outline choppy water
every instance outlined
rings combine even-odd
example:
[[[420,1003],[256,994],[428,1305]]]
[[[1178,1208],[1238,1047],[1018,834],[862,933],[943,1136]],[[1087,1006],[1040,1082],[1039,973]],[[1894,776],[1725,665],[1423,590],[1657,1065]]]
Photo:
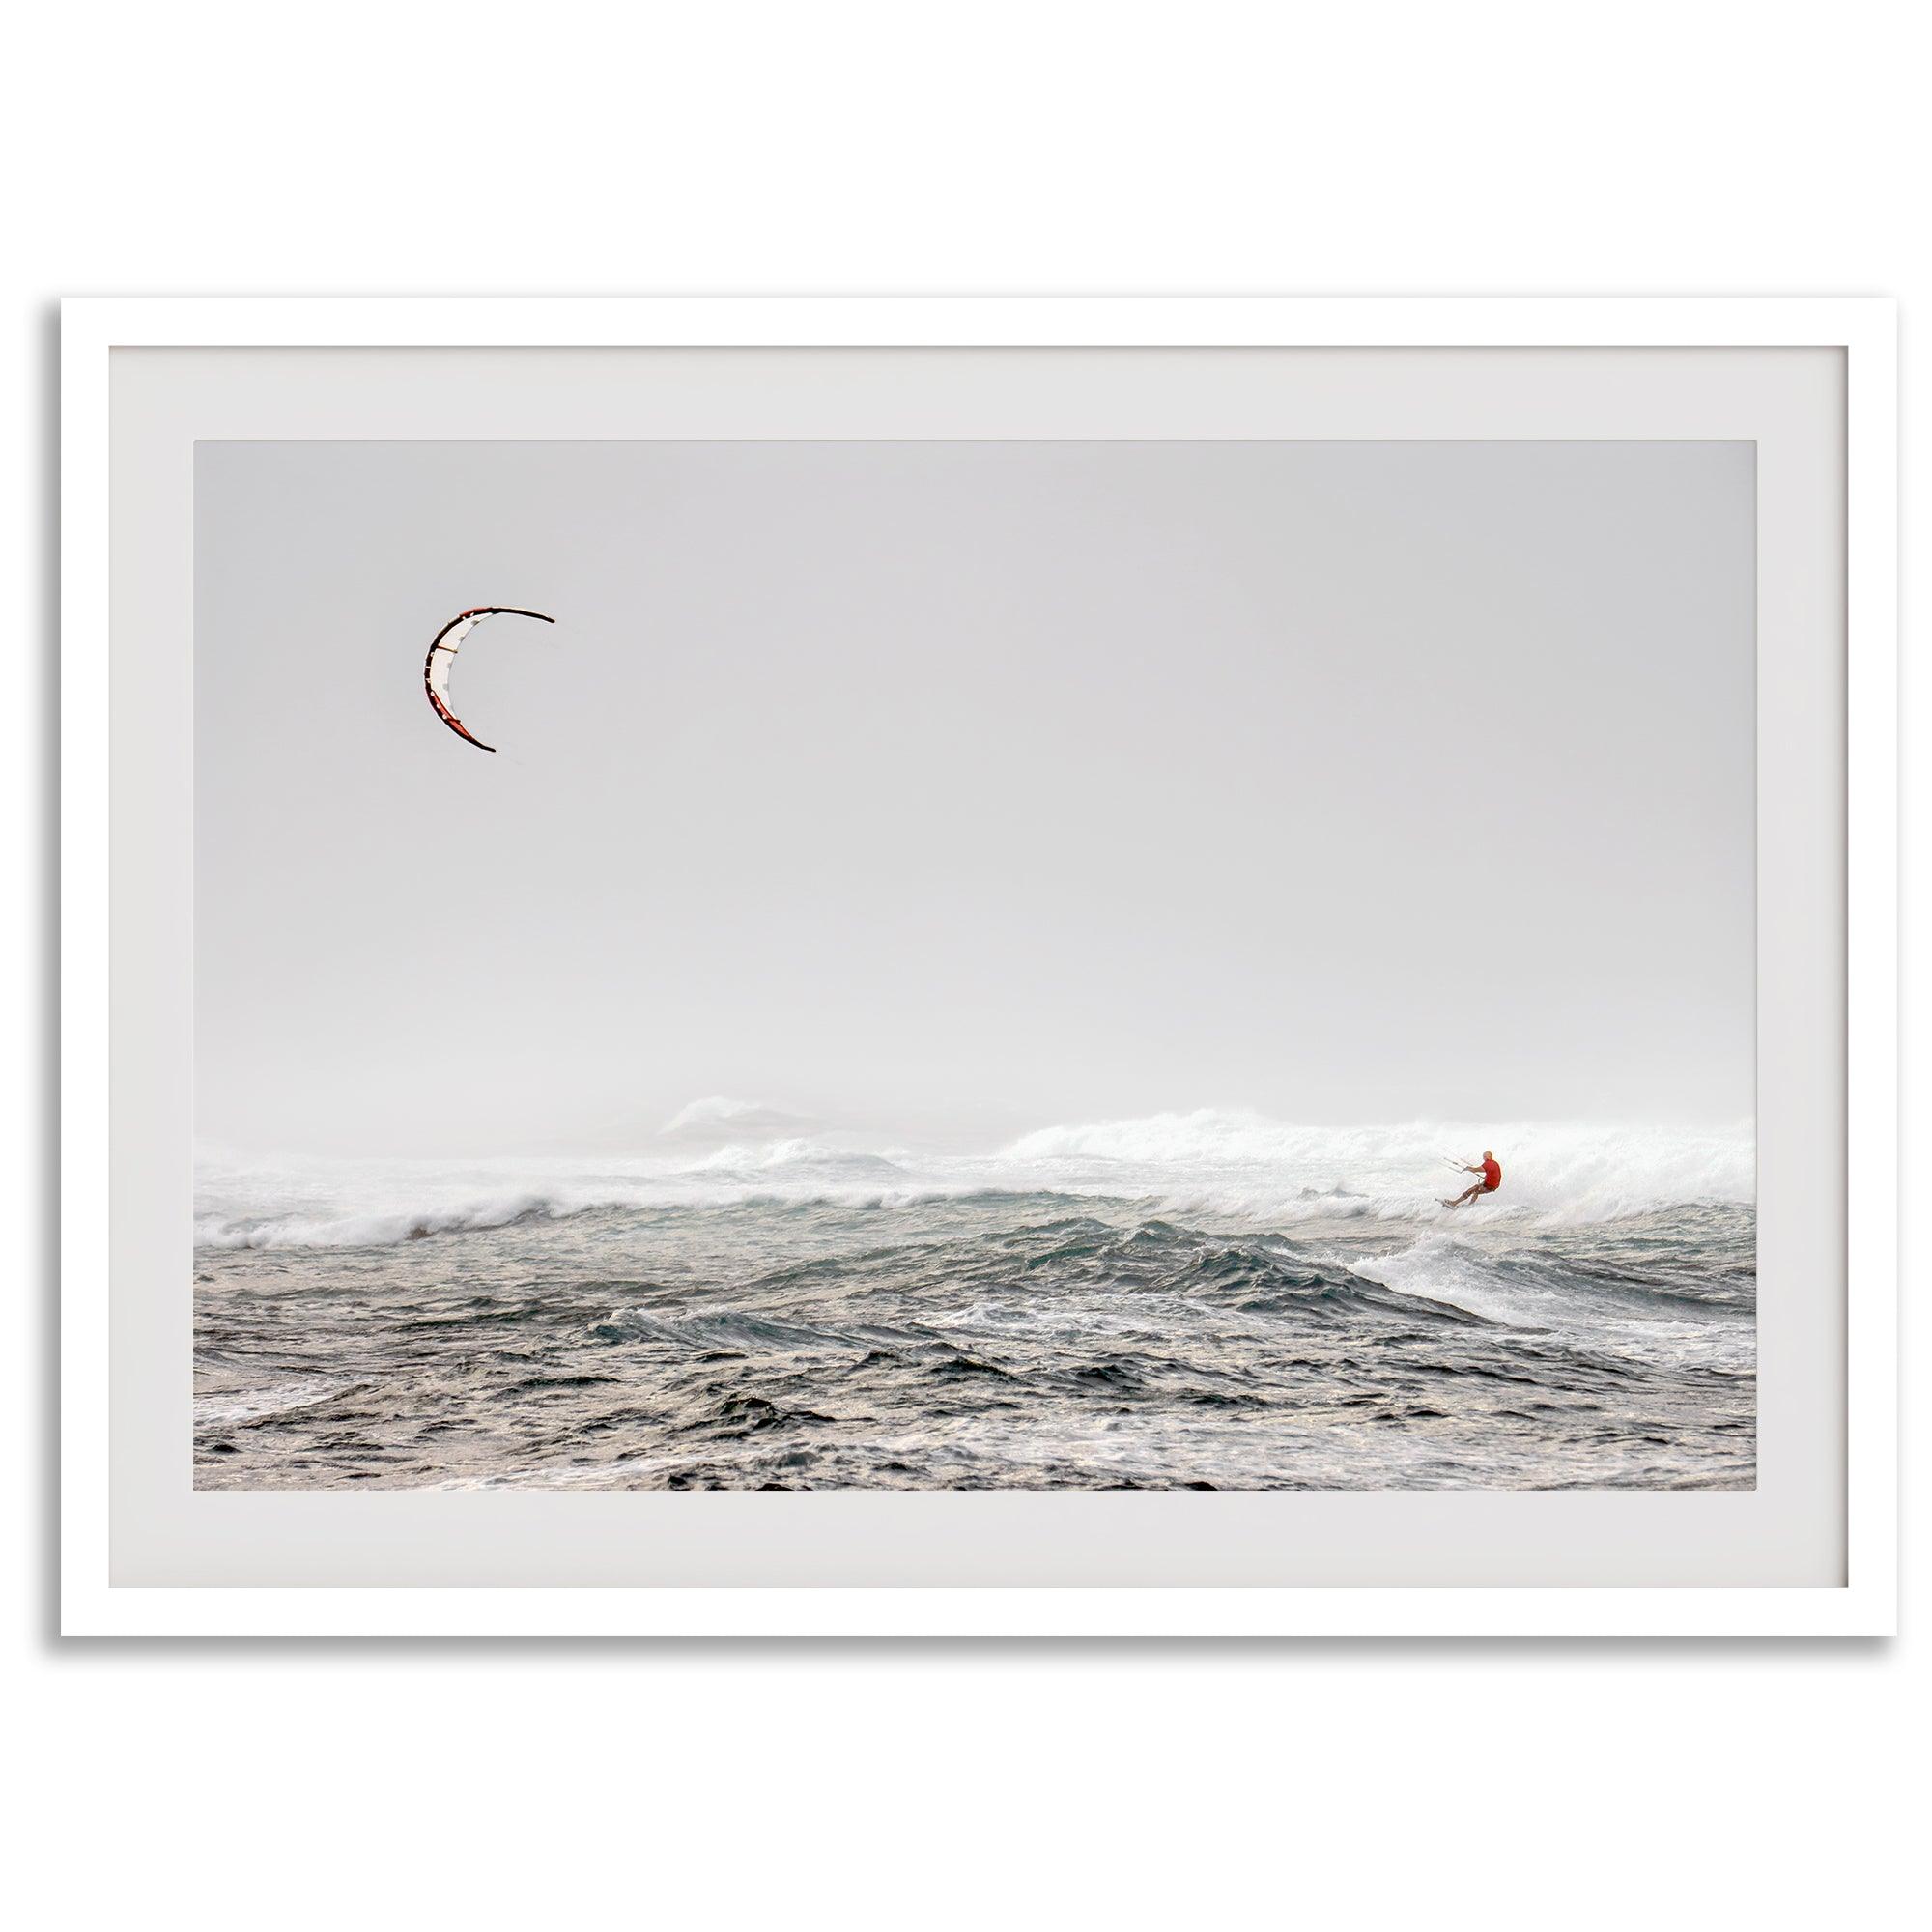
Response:
[[[985,1156],[870,1147],[738,1109],[697,1121],[638,1159],[417,1167],[203,1168],[196,1256],[196,1484],[213,1488],[477,1485],[616,1488],[1750,1488],[1755,1461],[1755,1257],[1750,1138],[1541,1128],[1490,1136],[1505,1162],[1504,1195],[1452,1215],[1435,1203],[1455,1182],[1439,1149],[1480,1151],[1466,1129],[1305,1130],[1213,1114],[1050,1130]]]

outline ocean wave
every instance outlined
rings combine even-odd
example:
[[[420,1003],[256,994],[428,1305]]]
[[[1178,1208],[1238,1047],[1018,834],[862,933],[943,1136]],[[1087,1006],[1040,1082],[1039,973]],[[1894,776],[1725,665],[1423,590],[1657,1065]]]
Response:
[[[1468,1181],[1454,1167],[1493,1147],[1504,1164],[1504,1186],[1495,1200],[1482,1204],[1484,1216],[1528,1211],[1548,1221],[1604,1221],[1665,1206],[1749,1203],[1755,1195],[1755,1137],[1751,1125],[1699,1129],[1538,1123],[1419,1122],[1389,1126],[1312,1129],[1240,1112],[1199,1110],[1045,1128],[1021,1137],[1006,1151],[1006,1158],[1065,1185],[1070,1175],[1111,1176],[1117,1184],[1140,1185],[1181,1209],[1286,1219],[1330,1216],[1413,1219],[1439,1208],[1439,1195],[1458,1193]]]
[[[781,1172],[824,1174],[842,1181],[861,1180],[870,1176],[885,1179],[910,1179],[904,1168],[886,1154],[839,1148],[802,1137],[790,1136],[760,1142],[729,1142],[694,1164],[692,1173],[740,1175]]]
[[[265,1418],[320,1406],[354,1391],[364,1384],[337,1378],[280,1382],[245,1389],[228,1389],[196,1394],[193,1399],[193,1417],[196,1430],[252,1424]]]
[[[659,1343],[689,1350],[807,1350],[830,1349],[864,1352],[866,1342],[833,1330],[727,1307],[658,1309],[622,1305],[590,1326],[589,1333],[597,1341]]]
[[[1755,1193],[1755,1149],[1751,1128],[1705,1129],[1436,1123],[1325,1129],[1285,1124],[1248,1114],[1208,1110],[1044,1127],[990,1151],[966,1154],[789,1131],[619,1158],[473,1161],[465,1165],[347,1163],[257,1169],[211,1163],[197,1173],[196,1244],[209,1248],[376,1247],[603,1212],[741,1208],[881,1210],[969,1200],[1028,1197],[1142,1203],[1154,1214],[1255,1228],[1317,1223],[1583,1226],[1673,1207],[1750,1203]],[[1502,1192],[1471,1208],[1452,1211],[1438,1202],[1467,1182],[1453,1167],[1492,1146],[1505,1166]],[[717,1122],[745,1120],[741,1103],[707,1102]]]
[[[1710,1334],[1713,1321],[1747,1321],[1755,1312],[1754,1228],[1736,1208],[1717,1211],[1728,1227],[1700,1226],[1695,1215],[1665,1211],[1603,1225],[1607,1238],[1578,1240],[1574,1227],[1527,1231],[1525,1239],[1512,1242],[1505,1230],[1480,1239],[1462,1239],[1441,1230],[1428,1230],[1389,1253],[1355,1263],[1360,1272],[1397,1294],[1433,1300],[1505,1326],[1577,1334],[1692,1328]],[[1667,1224],[1679,1262],[1662,1269],[1646,1250],[1647,1237]],[[1627,1231],[1622,1240],[1608,1235],[1610,1230]]]
[[[230,1249],[385,1246],[440,1234],[503,1227],[585,1211],[542,1196],[521,1195],[509,1199],[472,1202],[455,1206],[372,1212],[248,1214],[228,1217],[216,1212],[199,1213],[194,1226],[197,1247]]]

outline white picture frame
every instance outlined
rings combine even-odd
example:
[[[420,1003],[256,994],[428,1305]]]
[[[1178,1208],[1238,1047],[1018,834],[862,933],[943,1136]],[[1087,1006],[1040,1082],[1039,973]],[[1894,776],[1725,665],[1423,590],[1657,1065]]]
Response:
[[[1876,299],[1633,299],[895,298],[87,298],[64,304],[62,381],[62,1630],[71,1635],[1872,1635],[1895,1630],[1897,1565],[1897,1202],[1896,327],[1893,304]],[[110,1373],[109,1284],[116,1262],[100,1190],[119,1183],[110,1139],[109,1051],[123,1068],[144,1052],[149,1016],[111,1009],[110,943],[116,894],[130,889],[109,853],[109,793],[118,766],[109,708],[111,533],[111,359],[115,350],[696,348],[1416,349],[1830,349],[1844,356],[1846,741],[1846,1267],[1842,1579],[1829,1585],[1422,1587],[1103,1586],[865,1587],[856,1585],[591,1586],[230,1585],[190,1575],[116,1580],[109,1436],[126,1408],[125,1384]],[[335,1513],[376,1498],[310,1498]]]

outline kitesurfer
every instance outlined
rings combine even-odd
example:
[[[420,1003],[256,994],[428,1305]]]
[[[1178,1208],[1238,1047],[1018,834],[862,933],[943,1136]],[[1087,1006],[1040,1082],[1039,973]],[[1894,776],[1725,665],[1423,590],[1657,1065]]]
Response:
[[[1502,1175],[1501,1167],[1491,1151],[1485,1150],[1480,1163],[1461,1164],[1461,1170],[1476,1175],[1480,1178],[1460,1196],[1452,1199],[1445,1198],[1441,1205],[1451,1208],[1456,1208],[1499,1190]]]

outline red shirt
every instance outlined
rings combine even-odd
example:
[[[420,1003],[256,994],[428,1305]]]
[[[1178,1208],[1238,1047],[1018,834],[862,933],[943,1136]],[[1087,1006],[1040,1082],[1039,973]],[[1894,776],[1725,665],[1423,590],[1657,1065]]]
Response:
[[[1499,1187],[1502,1175],[1500,1164],[1492,1157],[1486,1157],[1482,1164],[1482,1170],[1485,1188],[1492,1192]]]

